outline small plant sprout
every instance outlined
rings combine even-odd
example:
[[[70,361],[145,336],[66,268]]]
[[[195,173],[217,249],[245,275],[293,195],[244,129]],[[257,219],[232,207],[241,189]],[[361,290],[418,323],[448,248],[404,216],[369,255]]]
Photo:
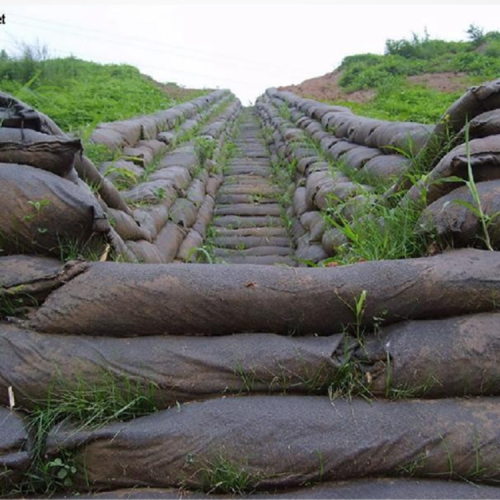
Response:
[[[337,294],[339,298],[352,312],[354,316],[354,322],[348,326],[353,329],[357,340],[361,342],[364,333],[364,329],[363,322],[366,308],[367,294],[367,290],[362,290],[358,298],[354,297],[354,303],[353,305],[344,300],[341,296]]]
[[[53,460],[47,463],[47,468],[50,474],[50,475],[54,477],[55,485],[63,488],[64,489],[70,488],[73,484],[73,478],[77,471],[77,467],[70,461],[63,461],[63,458],[58,457]]]
[[[205,245],[200,247],[195,247],[189,250],[186,258],[186,262],[192,262],[194,257],[195,263],[204,263],[213,264],[214,262],[213,250],[209,245]]]
[[[165,188],[163,187],[159,187],[154,190],[154,194],[159,201],[164,201],[166,198],[167,192]]]

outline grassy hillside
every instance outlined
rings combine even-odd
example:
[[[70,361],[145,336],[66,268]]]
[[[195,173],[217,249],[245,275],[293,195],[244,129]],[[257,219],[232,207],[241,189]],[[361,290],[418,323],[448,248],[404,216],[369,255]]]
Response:
[[[377,118],[398,121],[414,121],[426,123],[435,123],[451,103],[455,101],[469,85],[500,77],[500,32],[483,33],[479,28],[471,25],[467,31],[469,40],[465,41],[446,41],[430,38],[427,34],[423,36],[413,35],[410,39],[394,40],[387,40],[384,55],[370,54],[361,54],[346,57],[339,68],[332,75],[325,75],[324,86],[334,86],[334,99],[326,99],[322,95],[321,100],[349,106],[357,113]],[[319,98],[305,82],[297,87],[289,87],[293,91],[298,91],[305,97]],[[301,87],[308,89],[300,92]],[[316,82],[319,89],[321,82]],[[430,77],[424,79],[423,75]]]
[[[206,90],[187,90],[173,84],[163,85],[141,74],[137,68],[127,65],[108,64],[104,65],[73,58],[47,59],[44,49],[25,47],[22,55],[15,57],[11,56],[4,51],[0,51],[0,90],[10,93],[49,115],[65,132],[74,132],[80,135],[87,135],[96,124],[103,121],[111,121],[128,118],[138,114],[149,113],[170,107],[183,101],[192,99],[207,92]]]

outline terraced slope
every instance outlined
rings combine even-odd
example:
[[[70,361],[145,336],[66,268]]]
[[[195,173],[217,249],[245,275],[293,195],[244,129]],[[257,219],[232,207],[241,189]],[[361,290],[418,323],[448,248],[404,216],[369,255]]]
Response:
[[[0,380],[0,496],[145,498],[216,497],[227,494],[285,498],[357,498],[375,495],[385,498],[500,498],[500,252],[500,172],[500,80],[469,90],[434,127],[367,119],[345,110],[269,88],[253,109],[244,109],[228,91],[218,91],[153,115],[103,124],[94,131],[93,141],[112,150],[115,159],[96,166],[82,154],[80,142],[63,134],[48,117],[1,93],[0,102]],[[359,252],[377,240],[389,244],[418,233],[426,244],[395,254],[373,254],[366,258]],[[410,211],[416,215],[402,231],[396,215]]]
[[[215,219],[214,256],[228,263],[240,263],[273,265],[280,264],[295,266],[292,244],[281,216],[283,209],[280,204],[280,197],[283,193],[273,180],[273,171],[268,151],[264,146],[260,125],[253,109],[247,109],[243,113],[235,141],[236,154],[229,162],[224,172],[224,176],[216,198]]]

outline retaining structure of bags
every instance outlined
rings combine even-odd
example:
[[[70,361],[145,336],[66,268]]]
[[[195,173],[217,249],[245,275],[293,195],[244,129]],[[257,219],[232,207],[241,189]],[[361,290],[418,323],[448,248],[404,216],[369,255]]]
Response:
[[[64,135],[49,118],[0,93],[5,128],[0,131],[0,385],[0,494],[46,494],[50,486],[62,495],[87,498],[132,498],[223,497],[225,493],[261,498],[356,498],[376,495],[386,498],[500,498],[500,405],[500,278],[500,253],[466,247],[420,258],[315,268],[237,264],[250,257],[260,264],[272,261],[322,262],[346,241],[326,224],[323,215],[333,207],[355,216],[355,205],[376,195],[373,178],[391,178],[390,194],[403,189],[405,172],[412,168],[409,156],[423,158],[452,131],[457,137],[447,152],[433,158],[428,176],[401,196],[401,203],[420,203],[419,227],[456,247],[482,244],[485,223],[492,246],[499,241],[497,219],[498,81],[472,89],[448,110],[449,131],[441,122],[434,127],[366,119],[347,110],[270,89],[256,103],[272,161],[294,164],[289,188],[293,206],[253,203],[252,195],[280,196],[284,189],[266,182],[273,175],[267,166],[235,163],[230,174],[221,170],[233,132],[237,129],[241,105],[226,91],[218,91],[153,115],[99,125],[91,139],[115,152],[115,160],[95,166],[81,152],[81,143]],[[233,265],[186,264],[210,236],[217,257],[231,256]],[[66,240],[96,251],[100,263],[77,259],[65,262],[60,248]],[[472,168],[483,218],[469,208],[478,198],[463,184]],[[104,402],[121,402],[104,415],[89,412]],[[247,150],[257,158],[265,153],[254,137]],[[41,431],[40,411],[53,420]],[[353,171],[367,173],[363,183],[353,181]],[[240,236],[249,246],[236,256]],[[125,262],[107,262],[111,250]],[[249,175],[248,183],[226,180]],[[287,211],[290,225],[283,224],[283,210]],[[468,133],[464,129],[466,115],[471,119]],[[291,234],[295,247],[286,248]]]

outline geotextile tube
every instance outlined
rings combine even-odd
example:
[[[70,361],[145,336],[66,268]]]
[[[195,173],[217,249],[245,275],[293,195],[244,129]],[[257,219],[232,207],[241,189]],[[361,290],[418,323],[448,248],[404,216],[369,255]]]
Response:
[[[153,397],[157,408],[166,408],[178,403],[244,393],[326,394],[329,389],[336,391],[342,389],[342,370],[350,367],[360,383],[374,395],[393,398],[408,397],[444,397],[500,394],[500,313],[494,312],[437,320],[409,321],[383,328],[377,335],[367,335],[361,339],[339,335],[327,337],[290,337],[271,334],[244,334],[218,337],[154,336],[131,338],[87,337],[68,335],[41,334],[8,324],[0,324],[0,403],[8,405],[8,387],[12,387],[19,407],[30,408],[49,398],[53,400],[84,384],[87,388],[104,386],[112,378],[118,387],[124,387],[131,380],[143,387],[153,384]]]
[[[500,498],[500,488],[488,485],[436,479],[382,478],[363,478],[365,479],[321,483],[296,489],[270,492],[256,492],[245,494],[242,498],[260,499],[372,499],[495,499]],[[152,499],[159,500],[163,499],[176,500],[181,498],[196,499],[235,499],[234,494],[229,494],[193,492],[182,489],[136,488],[130,488],[91,494],[80,494],[74,497],[66,496],[55,496],[51,498],[103,499],[127,500],[132,499]]]
[[[339,347],[333,358],[336,364],[344,362],[359,367],[359,377],[364,377],[363,382],[372,394],[390,398],[407,397],[451,397],[500,394],[500,313],[493,312],[436,320],[408,321],[382,328],[379,334],[367,336],[362,340],[351,339]]]
[[[112,376],[118,387],[123,387],[131,380],[145,387],[154,383],[153,397],[158,408],[166,408],[180,402],[241,393],[325,393],[336,371],[333,354],[342,342],[342,335],[327,337],[286,337],[270,334],[253,334],[215,337],[185,337],[151,336],[128,339],[42,334],[28,331],[9,324],[0,324],[0,404],[8,404],[8,386],[13,387],[18,407],[32,408],[42,401],[59,397],[82,384],[89,388],[103,386]]]
[[[185,266],[171,265],[144,265],[105,263],[90,264],[87,270],[52,293],[29,321],[30,328],[47,333],[120,337],[150,335],[178,335],[191,334],[220,335],[249,332],[261,332],[329,335],[341,332],[349,324],[372,325],[382,317],[386,325],[408,319],[430,319],[492,310],[497,307],[500,284],[500,253],[465,249],[432,257],[394,261],[375,261],[333,268],[296,269],[292,268],[193,264]],[[355,315],[354,309],[364,294],[363,314]]]
[[[10,256],[0,257],[0,300],[8,300],[13,303],[17,300],[24,298],[29,300],[32,305],[39,300],[43,300],[51,291],[65,283],[87,268],[87,263],[82,261],[72,261],[65,264],[56,259],[41,256],[14,255]]]
[[[5,489],[7,491],[19,481],[27,471],[30,465],[30,444],[28,434],[21,416],[13,411],[6,408],[0,407],[0,492]]]
[[[427,229],[434,237],[455,247],[471,246],[478,243],[486,237],[486,231],[493,246],[497,248],[500,241],[500,235],[498,215],[500,211],[500,180],[478,182],[476,188],[481,204],[481,209],[486,221],[484,225],[476,210],[476,214],[470,207],[475,207],[477,202],[474,194],[468,186],[458,188],[439,198],[428,206],[423,212],[418,225],[423,229]]]
[[[328,481],[372,476],[413,475],[417,477],[435,476],[472,478],[476,481],[492,482],[500,479],[498,464],[500,460],[500,405],[496,398],[465,400],[408,401],[390,402],[354,400],[350,402],[319,396],[254,396],[221,399],[182,405],[125,423],[115,423],[93,430],[65,422],[54,428],[48,436],[47,451],[49,457],[65,452],[73,452],[76,462],[85,465],[85,471],[75,474],[74,484],[78,487],[89,484],[92,489],[112,489],[136,486],[203,488],[206,484],[206,474],[220,463],[233,463],[248,473],[251,486],[257,489],[295,487],[311,481]]]
[[[26,165],[8,164],[0,164],[0,245],[5,253],[44,253],[59,255],[61,246],[77,241],[84,245],[94,233],[105,232],[110,228],[105,214],[97,200],[90,192],[81,188],[70,181],[46,171]]]

